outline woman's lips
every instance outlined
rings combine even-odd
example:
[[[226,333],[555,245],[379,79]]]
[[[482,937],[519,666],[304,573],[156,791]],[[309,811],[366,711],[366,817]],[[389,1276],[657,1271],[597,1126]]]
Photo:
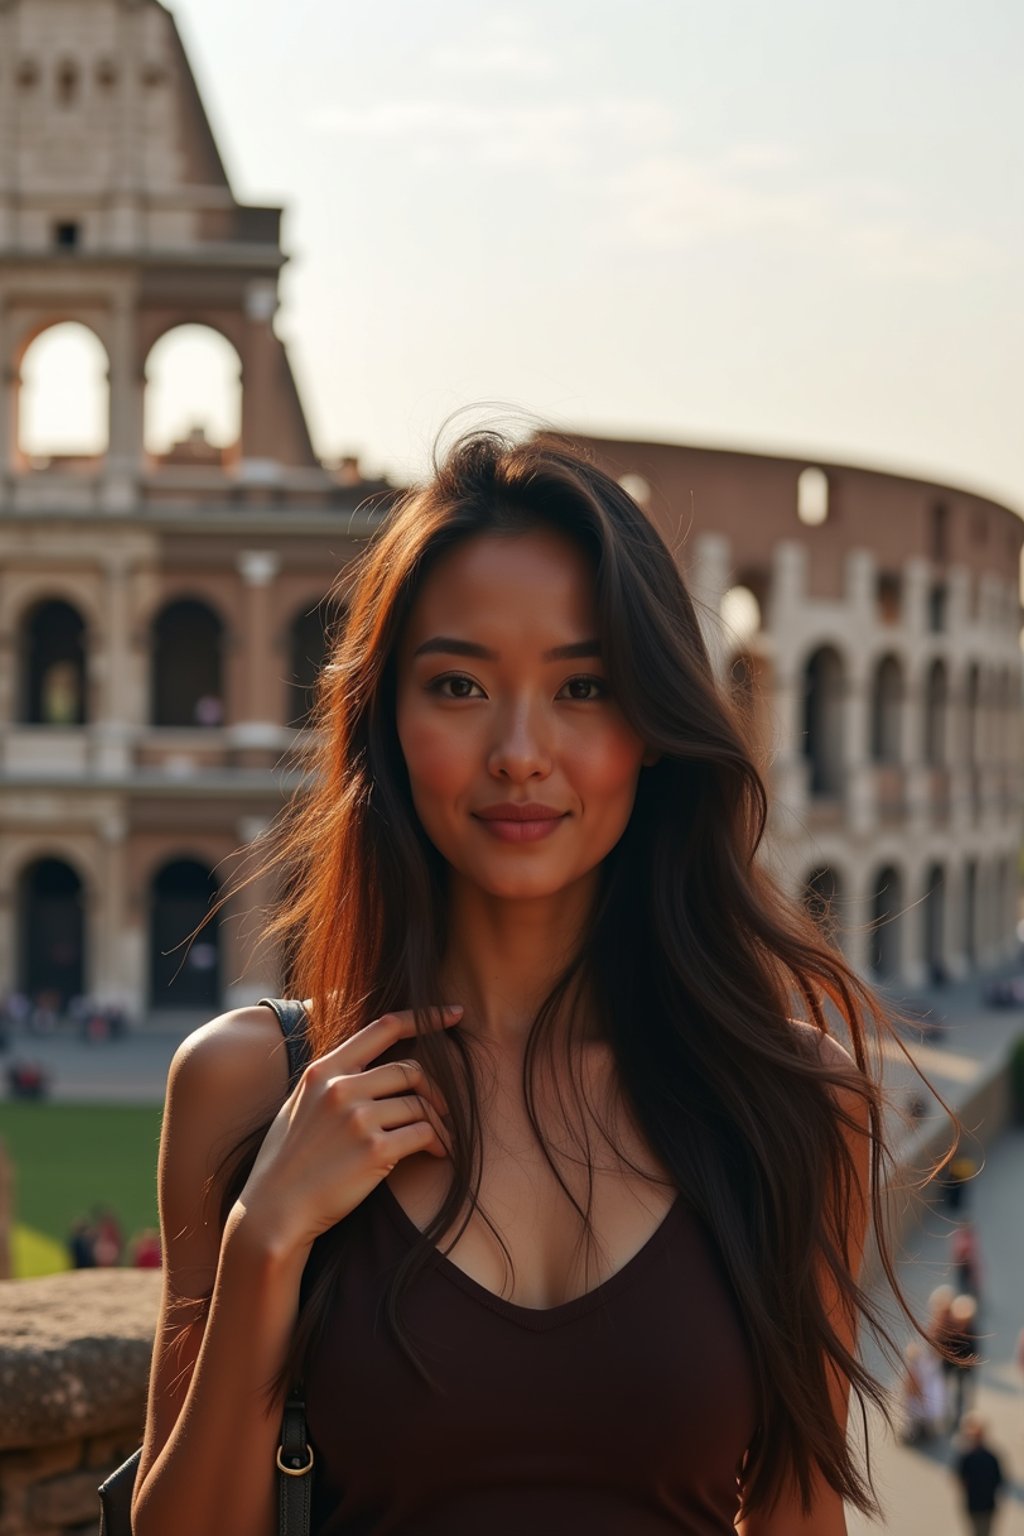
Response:
[[[512,842],[533,842],[551,835],[564,821],[565,815],[533,820],[509,819],[489,817],[475,817],[482,827],[500,840]]]

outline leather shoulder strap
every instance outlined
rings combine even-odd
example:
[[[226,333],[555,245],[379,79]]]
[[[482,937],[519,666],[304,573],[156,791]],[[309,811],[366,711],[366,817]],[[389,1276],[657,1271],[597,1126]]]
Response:
[[[305,1008],[301,1000],[260,998],[259,1003],[272,1008],[278,1020],[286,1044],[289,1066],[288,1090],[292,1090],[305,1067],[311,1059],[306,1029],[307,1017]]]

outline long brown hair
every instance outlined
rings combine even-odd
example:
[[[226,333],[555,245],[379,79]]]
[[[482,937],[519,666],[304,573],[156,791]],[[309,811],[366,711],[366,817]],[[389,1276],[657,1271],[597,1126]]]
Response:
[[[312,721],[320,733],[308,788],[286,807],[269,860],[285,891],[264,934],[288,955],[287,993],[313,1001],[308,1041],[317,1056],[389,1009],[436,1005],[446,938],[446,867],[415,814],[394,718],[397,640],[425,575],[446,550],[473,536],[554,527],[575,540],[592,562],[601,639],[612,691],[630,724],[660,759],[642,773],[625,835],[602,864],[599,894],[587,932],[532,1026],[522,1085],[535,1133],[558,1177],[535,1107],[536,1062],[583,986],[615,1055],[621,1086],[652,1149],[711,1233],[739,1302],[755,1370],[759,1425],[745,1467],[745,1510],[770,1507],[793,1477],[807,1509],[815,1464],[840,1494],[867,1514],[880,1513],[869,1469],[862,1474],[830,1407],[828,1365],[849,1378],[865,1419],[868,1398],[890,1419],[886,1391],[835,1334],[819,1295],[821,1265],[830,1272],[844,1304],[871,1328],[893,1358],[898,1352],[875,1305],[851,1274],[850,1235],[856,1175],[844,1130],[855,1125],[832,1091],[851,1088],[866,1104],[871,1139],[870,1229],[889,1284],[916,1329],[894,1272],[883,1197],[890,1167],[880,1075],[881,1042],[896,1037],[885,1007],[757,857],[767,819],[767,793],[741,712],[716,682],[695,610],[675,560],[639,506],[582,449],[543,431],[520,443],[491,430],[474,430],[435,461],[429,482],[404,494],[342,582],[349,609],[320,676]],[[470,1045],[457,1030],[444,1037],[423,1033],[416,1046],[452,1111],[452,1184],[445,1203],[397,1272],[388,1297],[388,1316],[409,1357],[420,1362],[402,1326],[401,1297],[441,1239],[477,1201],[481,1151],[480,1119]],[[300,1376],[329,1311],[345,1241],[345,1222],[324,1234],[287,1359],[272,1391]],[[241,1142],[222,1167],[222,1218],[241,1191],[266,1125]],[[830,1065],[802,1045],[794,1015],[844,1039],[857,1068]],[[567,1191],[589,1236],[589,1209]]]

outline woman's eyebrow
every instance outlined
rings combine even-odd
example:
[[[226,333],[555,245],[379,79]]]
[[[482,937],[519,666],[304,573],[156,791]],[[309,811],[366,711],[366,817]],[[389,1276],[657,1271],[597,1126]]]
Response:
[[[476,658],[494,662],[500,660],[499,654],[491,649],[470,641],[444,636],[437,636],[421,644],[414,652],[414,659],[422,655],[442,653]],[[552,648],[542,653],[542,660],[546,662],[600,656],[600,642],[596,639],[588,639]]]

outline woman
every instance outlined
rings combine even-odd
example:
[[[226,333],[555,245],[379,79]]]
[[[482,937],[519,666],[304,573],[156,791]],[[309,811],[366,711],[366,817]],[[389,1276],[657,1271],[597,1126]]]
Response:
[[[407,495],[363,555],[319,691],[320,758],[313,788],[293,808],[274,858],[287,892],[267,935],[284,942],[293,996],[307,999],[309,1066],[291,1087],[277,1021],[267,1006],[233,1010],[197,1031],[174,1057],[163,1129],[159,1180],[167,1282],[134,1508],[136,1536],[271,1532],[280,1405],[291,1381],[305,1382],[317,1531],[449,1536],[535,1532],[725,1536],[843,1536],[843,1499],[877,1508],[845,1440],[848,1386],[887,1407],[881,1388],[854,1356],[857,1319],[874,1315],[856,1280],[868,1221],[879,1224],[882,1095],[868,1063],[868,1020],[885,1027],[878,1004],[754,857],[765,826],[765,793],[737,710],[717,688],[692,603],[669,551],[628,494],[583,456],[554,438],[514,444],[485,431],[458,442],[426,486]]]

